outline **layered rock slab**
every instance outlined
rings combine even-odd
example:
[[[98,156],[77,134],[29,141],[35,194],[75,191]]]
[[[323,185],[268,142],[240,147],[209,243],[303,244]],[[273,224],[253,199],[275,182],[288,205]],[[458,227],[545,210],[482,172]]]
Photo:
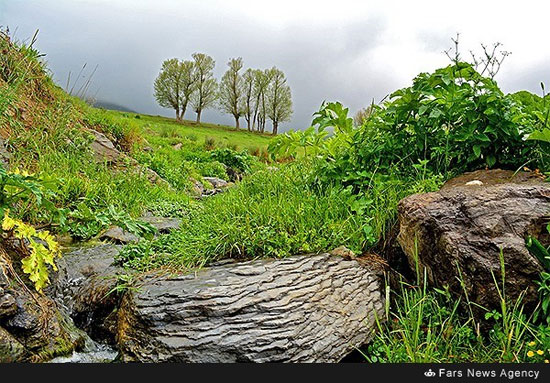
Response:
[[[327,254],[311,256],[299,256],[276,260],[260,260],[206,268],[193,273],[174,275],[153,275],[145,277],[139,287],[126,293],[119,313],[118,342],[125,361],[156,362],[337,362],[355,348],[367,342],[373,334],[376,318],[383,319],[384,302],[380,280],[375,273],[355,260],[348,260]]]

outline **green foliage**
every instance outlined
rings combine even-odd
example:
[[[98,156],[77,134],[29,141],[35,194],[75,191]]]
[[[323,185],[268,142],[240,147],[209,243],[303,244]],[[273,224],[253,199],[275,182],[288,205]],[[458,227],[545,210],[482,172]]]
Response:
[[[49,271],[48,266],[51,266],[54,271],[58,271],[54,259],[61,256],[58,244],[52,235],[47,231],[42,231],[38,232],[35,228],[16,219],[13,219],[7,215],[4,215],[2,223],[2,230],[15,238],[19,239],[24,243],[23,246],[29,249],[28,254],[21,260],[23,272],[29,275],[29,279],[33,282],[36,290],[41,291],[49,281]]]
[[[542,129],[544,130],[534,132],[529,135],[528,139],[533,140],[544,141],[542,142],[550,143],[550,129],[546,128]]]
[[[57,215],[58,211],[47,198],[51,196],[51,192],[45,187],[45,183],[39,178],[24,172],[8,172],[0,164],[0,217],[3,232],[9,237],[13,237],[21,240],[21,246],[28,248],[28,253],[21,259],[23,272],[29,275],[29,279],[33,282],[36,290],[40,291],[49,282],[48,265],[56,271],[55,258],[60,256],[59,247],[53,236],[47,231],[38,231],[33,227],[19,220],[8,216],[8,211],[16,205],[23,205],[27,207],[31,205],[36,205],[52,215]]]
[[[550,326],[550,272],[545,271],[541,273],[540,280],[536,281],[538,288],[539,295],[540,299],[540,305],[535,312],[534,320],[536,321],[540,320],[544,325]]]
[[[156,229],[151,224],[131,218],[128,213],[115,209],[113,205],[109,205],[106,210],[91,210],[86,203],[80,203],[75,210],[68,214],[68,220],[67,229],[71,236],[77,239],[83,240],[87,240],[95,236],[105,229],[112,225],[116,225],[129,232],[141,237],[150,238],[156,233]]]
[[[476,169],[484,166],[518,168],[533,156],[534,145],[524,140],[525,136],[532,131],[532,126],[523,126],[523,114],[511,97],[504,95],[493,80],[481,76],[469,64],[460,63],[437,70],[431,74],[423,73],[416,77],[412,87],[402,89],[392,94],[390,99],[353,137],[353,147],[358,149],[353,158],[361,166],[370,168],[374,166],[384,169],[397,165],[403,169],[407,169],[407,165],[422,160],[427,160],[427,167],[433,171],[444,173],[451,171],[459,172]]]
[[[550,325],[550,247],[546,247],[541,244],[539,240],[531,236],[529,236],[526,241],[526,246],[530,253],[536,257],[540,261],[544,268],[544,272],[542,270],[539,281],[535,281],[538,286],[539,298],[539,306],[536,310],[534,319],[543,322],[543,324]],[[546,228],[549,233],[550,231],[550,224],[548,224]]]
[[[55,208],[46,197],[51,196],[51,190],[47,189],[48,184],[42,179],[26,172],[7,172],[5,168],[0,163],[0,220],[2,220],[7,210],[14,207],[15,204],[26,204],[30,203],[48,209],[51,213],[55,212]]]
[[[290,131],[272,140],[268,147],[268,151],[274,159],[281,156],[289,156],[296,157],[301,148],[305,156],[311,155],[318,156],[324,151],[328,149],[330,144],[333,147],[342,143],[334,137],[330,140],[326,140],[330,133],[327,129],[332,128],[335,134],[341,133],[338,138],[350,134],[353,127],[353,120],[347,116],[349,110],[337,102],[327,103],[323,102],[319,110],[314,115],[312,126],[303,131]]]
[[[220,148],[214,150],[210,153],[211,159],[224,164],[229,167],[237,170],[242,172],[246,172],[250,170],[252,162],[255,158],[247,153],[246,149],[240,152],[227,148]]]

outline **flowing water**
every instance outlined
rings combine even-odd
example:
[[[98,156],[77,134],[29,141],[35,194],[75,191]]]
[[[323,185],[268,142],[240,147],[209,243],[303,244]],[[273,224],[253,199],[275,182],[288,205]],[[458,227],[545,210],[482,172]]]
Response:
[[[68,356],[57,357],[49,361],[49,363],[109,363],[114,361],[118,355],[118,351],[113,348],[105,344],[101,344],[94,342],[88,346],[84,350],[77,352],[73,352],[73,354]]]

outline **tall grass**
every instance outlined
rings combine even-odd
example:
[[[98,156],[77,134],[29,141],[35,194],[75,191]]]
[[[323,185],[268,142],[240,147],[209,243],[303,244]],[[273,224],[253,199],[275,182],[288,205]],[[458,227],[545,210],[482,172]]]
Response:
[[[542,361],[550,359],[550,330],[546,327],[533,325],[532,318],[523,313],[522,296],[513,302],[508,299],[504,289],[505,273],[504,260],[501,253],[501,263],[500,278],[494,275],[494,283],[500,294],[500,310],[486,310],[485,318],[476,318],[473,313],[473,305],[479,306],[469,300],[466,294],[458,298],[450,294],[449,290],[428,287],[426,270],[417,271],[418,279],[414,285],[401,281],[398,291],[391,291],[392,304],[387,306],[386,313],[387,322],[377,321],[378,331],[372,343],[362,352],[368,362],[398,363],[403,362],[426,363],[476,362],[480,363]]]
[[[166,265],[181,267],[201,266],[222,258],[252,259],[258,257],[276,257],[325,251],[343,244],[357,251],[362,249],[367,239],[363,230],[363,218],[353,213],[349,206],[349,194],[340,187],[321,189],[307,181],[308,165],[301,163],[292,163],[278,170],[261,170],[247,177],[237,186],[220,195],[208,198],[204,204],[185,218],[180,230],[166,237],[129,247],[123,253],[123,262],[130,266],[144,268]]]

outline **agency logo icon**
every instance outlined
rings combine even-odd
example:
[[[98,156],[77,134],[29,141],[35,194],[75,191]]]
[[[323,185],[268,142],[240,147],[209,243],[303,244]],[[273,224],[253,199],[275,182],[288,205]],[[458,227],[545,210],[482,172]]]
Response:
[[[429,371],[424,372],[424,375],[427,377],[433,377],[437,374],[431,369],[427,370]]]

